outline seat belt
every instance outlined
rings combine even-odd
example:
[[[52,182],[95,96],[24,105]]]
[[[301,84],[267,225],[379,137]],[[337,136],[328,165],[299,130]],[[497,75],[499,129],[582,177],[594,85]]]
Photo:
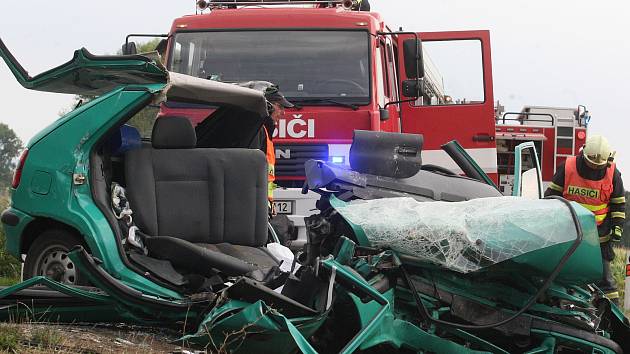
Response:
[[[123,244],[127,243],[136,248],[142,250],[143,254],[147,255],[148,251],[144,244],[139,228],[134,224],[132,215],[133,211],[130,206],[124,188],[114,181],[111,186],[111,205],[112,211],[116,219],[118,220],[121,227],[128,237],[122,239]]]

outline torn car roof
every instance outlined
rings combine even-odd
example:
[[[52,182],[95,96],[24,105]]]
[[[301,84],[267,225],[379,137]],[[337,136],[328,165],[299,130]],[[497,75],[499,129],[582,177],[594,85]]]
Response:
[[[166,96],[169,100],[217,105],[232,105],[263,115],[267,114],[265,99],[262,92],[230,84],[212,81],[172,72],[168,72],[161,63],[158,56],[151,53],[140,55],[126,55],[108,56],[94,55],[84,48],[75,51],[72,60],[32,77],[17,60],[0,39],[0,54],[19,83],[25,88],[40,91],[91,96],[99,96],[120,86],[162,84],[167,85]]]
[[[145,84],[166,83],[168,74],[166,70],[156,61],[146,56],[139,55],[123,56],[96,56],[84,48],[75,51],[72,60],[32,77],[17,60],[0,39],[0,54],[19,83],[25,88],[39,91],[94,96],[100,95],[122,85],[135,84]]]
[[[267,116],[267,108],[265,99],[263,93],[260,91],[231,84],[208,80],[177,73],[169,72],[169,86],[166,91],[166,95],[169,100],[184,102],[199,103],[204,103],[222,106],[227,105],[237,106],[243,109],[260,114],[262,116]]]

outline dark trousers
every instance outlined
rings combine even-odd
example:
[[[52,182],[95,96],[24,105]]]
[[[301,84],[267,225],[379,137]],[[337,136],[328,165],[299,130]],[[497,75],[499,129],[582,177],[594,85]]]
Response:
[[[615,297],[614,295],[617,291],[617,286],[613,277],[611,267],[611,262],[615,259],[614,250],[610,241],[605,243],[601,244],[602,257],[603,269],[603,276],[601,281],[596,284],[606,295],[611,294],[611,299]]]

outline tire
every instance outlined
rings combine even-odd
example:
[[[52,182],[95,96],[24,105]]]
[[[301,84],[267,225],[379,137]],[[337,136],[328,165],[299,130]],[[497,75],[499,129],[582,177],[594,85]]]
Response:
[[[77,245],[81,245],[85,247],[84,241],[72,233],[65,230],[57,229],[45,231],[39,235],[30,247],[27,253],[22,274],[24,280],[32,278],[36,276],[44,275],[54,280],[67,285],[87,285],[87,280],[84,279],[72,261],[67,256],[68,252]]]

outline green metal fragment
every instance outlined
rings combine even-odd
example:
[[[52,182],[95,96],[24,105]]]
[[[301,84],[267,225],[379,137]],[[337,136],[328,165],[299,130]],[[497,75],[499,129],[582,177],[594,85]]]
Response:
[[[261,301],[251,304],[241,301],[231,300],[223,305],[214,309],[204,317],[196,333],[183,336],[181,340],[204,345],[215,351],[225,350],[230,352],[249,353],[253,352],[260,353],[291,353],[297,349],[306,354],[313,354],[317,353],[307,340],[322,323],[323,319],[310,319],[306,318],[290,320]]]

